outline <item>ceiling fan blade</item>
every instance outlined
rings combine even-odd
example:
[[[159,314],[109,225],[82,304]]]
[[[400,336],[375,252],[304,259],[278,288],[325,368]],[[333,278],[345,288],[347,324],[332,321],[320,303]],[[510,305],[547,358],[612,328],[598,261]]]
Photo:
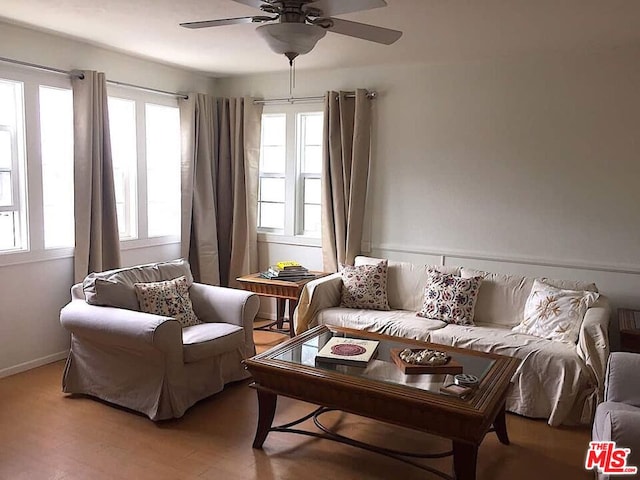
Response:
[[[248,16],[250,17],[242,17],[223,19],[180,23],[180,26],[191,29],[195,29],[211,27],[227,25],[249,23],[253,22],[254,17]]]
[[[334,25],[327,29],[331,32],[358,38],[383,44],[390,45],[399,39],[403,33],[399,31],[356,22],[334,18],[330,18]]]
[[[386,0],[352,0],[348,2],[341,0],[317,0],[303,5],[303,10],[316,9],[321,11],[323,17],[327,17],[337,15],[373,9],[387,6]]]
[[[259,9],[263,3],[271,3],[271,0],[232,0],[238,3],[240,3],[249,6],[254,7]]]

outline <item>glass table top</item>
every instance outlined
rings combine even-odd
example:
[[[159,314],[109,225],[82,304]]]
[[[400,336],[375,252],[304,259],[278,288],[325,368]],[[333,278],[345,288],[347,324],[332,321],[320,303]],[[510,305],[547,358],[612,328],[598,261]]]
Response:
[[[396,341],[387,339],[380,339],[376,354],[365,367],[352,366],[332,363],[316,362],[316,355],[329,339],[335,336],[348,338],[377,339],[369,337],[364,331],[361,336],[353,332],[346,334],[342,332],[323,331],[301,343],[294,344],[270,358],[277,360],[343,374],[375,381],[410,387],[438,394],[443,394],[440,390],[441,386],[453,383],[453,375],[445,374],[405,374],[393,361],[390,356],[390,349],[416,348],[418,345],[410,345],[404,342],[400,338]],[[477,376],[481,382],[496,361],[494,359],[480,355],[466,354],[456,351],[448,351],[446,346],[442,346],[442,350],[447,352],[452,358],[463,366],[463,373]]]

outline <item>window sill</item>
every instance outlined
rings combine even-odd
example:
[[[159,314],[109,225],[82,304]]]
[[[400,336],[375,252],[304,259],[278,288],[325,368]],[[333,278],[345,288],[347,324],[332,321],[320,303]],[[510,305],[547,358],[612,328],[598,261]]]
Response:
[[[293,236],[267,233],[258,233],[258,242],[263,243],[267,243],[287,245],[303,246],[321,248],[321,239],[317,237],[312,237],[300,235]]]
[[[74,254],[74,247],[62,247],[36,251],[18,250],[0,252],[0,267],[43,262],[67,258],[73,258]],[[180,243],[180,238],[177,236],[166,236],[143,239],[121,240],[120,245],[121,251],[125,251]]]
[[[121,251],[125,251],[145,248],[180,243],[180,236],[162,236],[160,237],[156,237],[140,239],[124,239],[120,241],[120,245]]]
[[[38,251],[22,251],[18,250],[12,251],[8,251],[0,253],[0,267],[32,263],[44,262],[54,260],[66,258],[73,258],[74,250],[72,247],[66,247],[62,248],[55,248]]]

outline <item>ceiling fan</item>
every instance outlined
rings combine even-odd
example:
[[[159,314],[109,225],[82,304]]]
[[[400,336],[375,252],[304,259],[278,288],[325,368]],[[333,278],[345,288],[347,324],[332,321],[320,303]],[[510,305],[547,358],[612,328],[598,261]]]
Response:
[[[327,31],[388,45],[392,44],[402,36],[401,31],[335,18],[332,16],[388,6],[385,0],[232,0],[238,3],[258,8],[268,15],[261,15],[181,23],[182,27],[195,29],[245,23],[264,23],[255,30],[266,40],[271,49],[278,54],[284,54],[289,60],[290,66],[297,56],[310,52],[319,40],[324,37]]]

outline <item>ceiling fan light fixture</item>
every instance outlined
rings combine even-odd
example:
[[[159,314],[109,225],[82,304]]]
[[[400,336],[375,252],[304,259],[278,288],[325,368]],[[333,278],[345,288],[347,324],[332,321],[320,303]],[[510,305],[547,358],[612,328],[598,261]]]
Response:
[[[298,55],[309,53],[315,46],[318,41],[326,35],[326,30],[318,25],[299,23],[274,23],[260,26],[256,29],[257,33],[267,42],[272,51],[278,54],[285,54],[290,60]]]

